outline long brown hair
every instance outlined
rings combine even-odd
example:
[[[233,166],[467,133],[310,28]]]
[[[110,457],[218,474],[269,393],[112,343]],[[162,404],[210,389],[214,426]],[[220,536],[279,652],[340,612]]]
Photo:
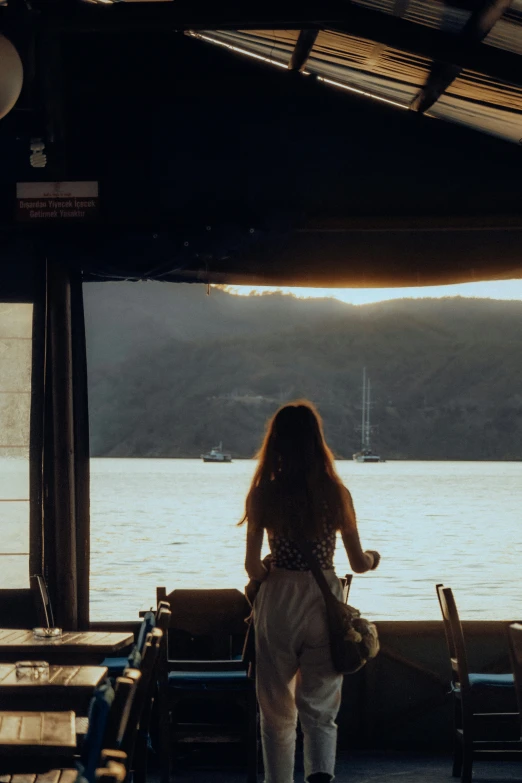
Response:
[[[297,400],[280,408],[269,422],[262,446],[257,456],[259,461],[247,496],[244,516],[239,525],[248,520],[257,528],[266,528],[275,533],[292,537],[301,534],[308,538],[321,535],[326,522],[338,529],[347,524],[356,524],[351,497],[336,473],[333,455],[325,441],[321,418],[314,405],[306,400]]]

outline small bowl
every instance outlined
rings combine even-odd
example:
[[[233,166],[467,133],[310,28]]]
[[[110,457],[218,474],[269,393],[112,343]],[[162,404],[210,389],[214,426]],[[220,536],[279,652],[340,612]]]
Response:
[[[40,627],[36,628],[33,628],[33,635],[35,639],[51,640],[55,640],[61,638],[62,634],[62,629],[57,627]]]
[[[48,682],[49,678],[49,663],[45,661],[18,661],[15,665],[17,680],[27,680],[44,682]]]

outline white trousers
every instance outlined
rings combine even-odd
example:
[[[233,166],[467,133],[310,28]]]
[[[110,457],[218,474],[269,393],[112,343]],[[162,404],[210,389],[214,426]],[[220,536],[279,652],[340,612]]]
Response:
[[[256,685],[260,711],[261,733],[265,774],[265,783],[293,783],[297,716],[299,715],[304,741],[304,765],[305,779],[317,771],[334,775],[337,734],[336,717],[340,706],[343,677],[335,672],[331,663],[324,599],[311,572],[273,569],[259,590],[254,607],[256,648]],[[324,574],[335,595],[341,600],[342,594],[340,583],[333,570],[324,570]]]

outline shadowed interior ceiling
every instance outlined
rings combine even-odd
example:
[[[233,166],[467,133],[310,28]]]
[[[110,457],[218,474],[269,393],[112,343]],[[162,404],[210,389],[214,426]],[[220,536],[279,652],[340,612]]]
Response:
[[[59,40],[59,81],[50,85],[36,76],[32,95],[23,93],[19,107],[0,123],[2,166],[2,256],[5,260],[36,251],[43,241],[83,267],[87,279],[155,279],[297,285],[401,286],[522,277],[522,231],[519,186],[522,96],[520,68],[522,3],[384,0],[311,4],[228,4],[224,9],[180,2],[121,3],[103,6],[79,1],[67,4],[34,2]],[[92,228],[65,226],[22,229],[12,224],[14,182],[35,180],[95,179],[100,182],[101,220]],[[48,142],[49,167],[41,172],[29,167],[28,144],[36,129],[54,124],[55,142]]]

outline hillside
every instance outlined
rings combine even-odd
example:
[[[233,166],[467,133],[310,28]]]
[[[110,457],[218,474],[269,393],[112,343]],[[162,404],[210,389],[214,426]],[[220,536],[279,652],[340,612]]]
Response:
[[[428,459],[522,459],[522,303],[475,299],[401,300],[357,307],[329,299],[302,300],[280,294],[240,297],[215,289],[207,297],[203,286],[142,283],[105,283],[85,285],[92,453],[96,456],[155,456],[196,457],[221,439],[235,457],[251,457],[258,447],[267,417],[284,401],[303,396],[315,401],[322,413],[329,442],[339,457],[348,457],[358,448],[362,367],[366,366],[372,385],[373,445],[385,458]]]

